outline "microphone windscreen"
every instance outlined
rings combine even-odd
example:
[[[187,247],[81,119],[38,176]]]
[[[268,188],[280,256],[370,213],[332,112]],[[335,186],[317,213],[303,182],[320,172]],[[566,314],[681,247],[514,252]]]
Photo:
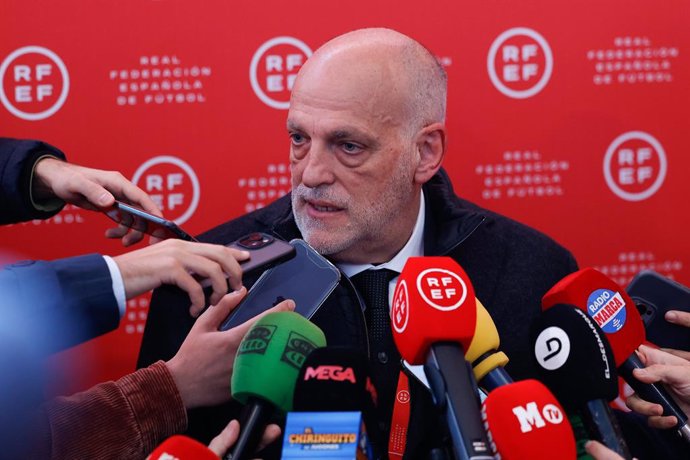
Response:
[[[536,380],[526,380],[502,386],[489,393],[482,406],[482,414],[490,441],[502,460],[551,460],[555,458],[576,459],[576,446],[572,429],[563,409],[557,400],[545,386]]]
[[[586,313],[596,322],[606,335],[613,351],[617,368],[645,341],[645,332],[642,320],[635,304],[626,292],[619,285],[602,273],[592,268],[584,268],[565,277],[550,289],[542,299],[542,309],[545,310],[557,304],[571,304]]]
[[[549,388],[566,408],[573,409],[580,407],[590,401],[600,399],[611,401],[618,396],[618,379],[613,353],[605,335],[596,323],[583,312],[572,305],[558,304],[546,309],[532,327],[531,340],[540,380]]]
[[[185,436],[180,435],[176,435],[169,438],[159,445],[150,455],[150,460],[170,460],[174,459],[181,460],[218,460],[218,456],[206,446],[195,440]]]
[[[238,349],[231,379],[231,389],[233,398],[244,404],[253,396],[270,402],[276,407],[285,412],[292,410],[293,395],[297,376],[308,355],[315,349],[326,345],[326,339],[321,329],[299,314],[292,312],[275,312],[266,315],[255,322],[243,339]]]
[[[391,309],[391,321],[395,343],[402,357],[411,364],[423,364],[427,353],[432,344],[438,342],[459,342],[466,351],[474,335],[477,310],[473,286],[464,270],[451,257],[411,257],[407,261],[397,282]]]
[[[371,409],[373,405],[372,395],[368,392],[371,388],[369,365],[367,358],[357,349],[345,347],[324,347],[313,350],[306,359],[298,375],[294,396],[293,411],[317,412],[322,411],[329,412],[362,411]]]

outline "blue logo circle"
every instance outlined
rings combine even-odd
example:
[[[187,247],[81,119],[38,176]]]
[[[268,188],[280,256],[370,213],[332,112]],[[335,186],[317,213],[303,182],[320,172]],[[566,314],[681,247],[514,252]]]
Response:
[[[589,296],[587,302],[587,311],[589,315],[602,329],[605,333],[609,334],[617,332],[622,328],[625,323],[626,317],[626,304],[620,293],[607,289],[599,289],[592,292]]]

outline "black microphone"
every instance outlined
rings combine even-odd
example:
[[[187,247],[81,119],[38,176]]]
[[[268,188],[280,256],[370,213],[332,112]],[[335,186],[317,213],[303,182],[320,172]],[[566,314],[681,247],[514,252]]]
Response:
[[[368,359],[362,352],[354,348],[329,346],[313,350],[306,359],[298,375],[293,401],[293,412],[361,412],[367,434],[376,458],[380,458],[385,450],[386,440],[378,425],[376,415],[376,391],[371,381]]]
[[[617,421],[608,403],[618,396],[618,379],[613,352],[604,333],[594,321],[576,307],[566,304],[558,304],[545,311],[533,326],[531,340],[540,378],[554,394],[572,416],[581,418],[588,432],[588,437],[598,440],[617,453],[627,459],[632,458]]]

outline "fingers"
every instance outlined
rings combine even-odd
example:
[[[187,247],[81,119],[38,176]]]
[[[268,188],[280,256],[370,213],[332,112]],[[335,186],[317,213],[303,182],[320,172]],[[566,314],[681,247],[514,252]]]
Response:
[[[233,310],[239,303],[246,294],[246,288],[242,287],[238,290],[230,293],[224,296],[215,306],[209,307],[205,313],[200,316],[194,327],[198,327],[206,331],[217,331],[222,322]]]
[[[661,405],[648,402],[640,398],[636,393],[626,399],[626,404],[628,408],[635,412],[649,417],[656,416],[661,416],[663,413],[663,409]]]
[[[69,189],[70,193],[81,195],[90,203],[94,206],[101,208],[112,206],[114,204],[115,198],[108,190],[98,183],[88,178],[83,178],[83,180],[76,180],[71,183]]]
[[[212,439],[208,447],[218,456],[222,458],[236,442],[240,432],[239,424],[237,420],[232,420],[221,432],[219,435]]]
[[[623,460],[623,458],[615,452],[597,441],[591,440],[593,441],[588,441],[585,445],[585,449],[588,454],[592,456],[596,460]]]
[[[674,416],[650,416],[648,419],[648,425],[651,427],[661,429],[667,429],[674,428],[677,424],[677,418]]]
[[[93,169],[83,168],[87,170],[83,173],[101,184],[111,192],[117,199],[139,207],[149,213],[162,217],[162,212],[152,199],[141,189],[131,182],[120,173],[115,171],[102,171]]]
[[[262,438],[256,450],[261,450],[276,440],[281,436],[282,432],[281,428],[275,424],[269,424],[266,428],[262,436]]]
[[[645,383],[653,383],[661,381],[672,386],[681,387],[687,385],[690,381],[690,366],[667,365],[661,364],[654,364],[643,369],[637,369],[633,370],[633,375],[639,380]]]
[[[685,327],[690,328],[690,313],[676,310],[672,310],[665,313],[665,319],[669,322],[681,326]]]
[[[667,348],[661,348],[661,350],[667,353],[675,356],[684,360],[685,361],[684,365],[690,365],[690,352],[686,351]]]
[[[685,366],[689,365],[688,361],[681,358],[670,353],[644,345],[640,345],[638,349],[638,355],[645,365],[648,366],[655,364],[659,364],[679,366]]]

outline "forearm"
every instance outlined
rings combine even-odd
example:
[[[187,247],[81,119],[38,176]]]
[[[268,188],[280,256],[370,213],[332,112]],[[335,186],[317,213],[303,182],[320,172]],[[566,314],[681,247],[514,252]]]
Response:
[[[139,370],[116,381],[100,384],[84,392],[67,397],[59,397],[44,405],[40,412],[33,438],[38,441],[33,447],[32,458],[144,458],[165,438],[185,430],[187,425],[186,412],[172,377],[163,362],[159,361],[147,368]]]

